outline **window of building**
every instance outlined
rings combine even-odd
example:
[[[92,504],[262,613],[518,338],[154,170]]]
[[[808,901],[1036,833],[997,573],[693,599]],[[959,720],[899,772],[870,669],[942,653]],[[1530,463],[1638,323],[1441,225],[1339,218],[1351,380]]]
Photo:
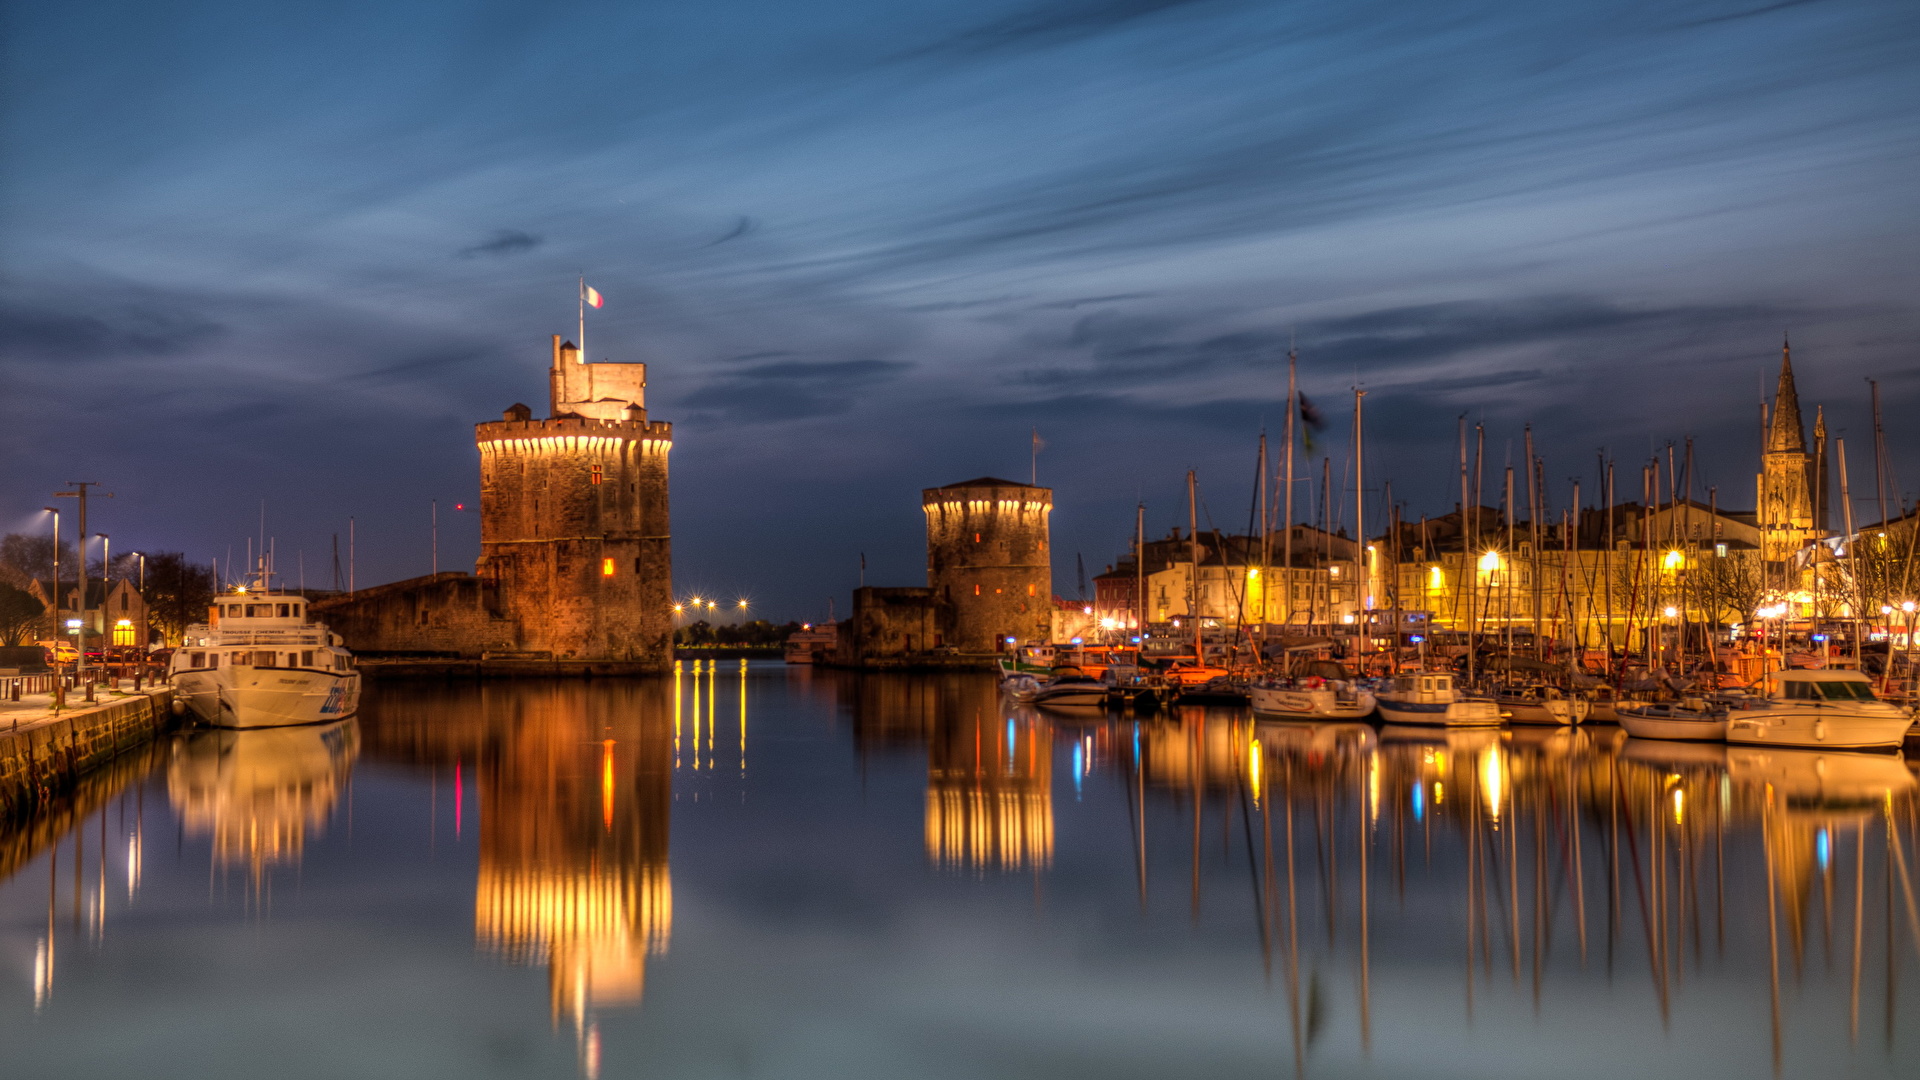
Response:
[[[974,542],[978,543],[982,542],[982,533],[976,532],[974,536]]]
[[[1717,543],[1714,545],[1716,557],[1723,558],[1727,557],[1728,551],[1727,543]]]
[[[302,650],[301,655],[300,666],[305,667],[312,667],[314,662],[314,653],[309,650]]]
[[[642,572],[642,559],[636,556],[633,561],[633,572],[637,575]]]
[[[1027,589],[1027,595],[1031,597],[1036,595],[1037,585],[1030,583]]]
[[[982,594],[982,589],[981,585],[977,584],[975,585],[974,594],[977,596]]]
[[[202,668],[206,666],[206,654],[203,652],[194,652],[190,654],[189,663],[192,668]]]
[[[604,577],[612,577],[615,573],[615,559],[608,557],[602,560],[601,572]]]
[[[113,628],[112,637],[112,643],[117,646],[130,646],[135,644],[135,636],[134,627],[129,619],[119,619]]]
[[[604,479],[603,466],[598,464],[591,465],[590,480],[591,485],[598,485],[602,484]]]

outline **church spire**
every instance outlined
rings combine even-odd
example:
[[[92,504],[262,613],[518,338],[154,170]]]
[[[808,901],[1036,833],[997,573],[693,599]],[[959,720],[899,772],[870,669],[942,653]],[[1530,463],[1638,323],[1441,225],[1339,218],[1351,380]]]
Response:
[[[1790,343],[1783,338],[1782,362],[1773,410],[1767,449],[1768,453],[1804,453],[1806,449],[1800,411],[1790,355]]]

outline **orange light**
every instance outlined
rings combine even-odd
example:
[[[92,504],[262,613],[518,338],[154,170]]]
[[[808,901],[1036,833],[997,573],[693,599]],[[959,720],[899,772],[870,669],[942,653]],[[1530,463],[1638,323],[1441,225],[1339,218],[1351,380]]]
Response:
[[[612,577],[615,572],[615,561],[611,558],[603,558],[602,571],[603,576]]]
[[[606,829],[610,832],[613,821],[615,784],[613,752],[614,740],[604,740],[603,745],[602,774],[603,822]]]

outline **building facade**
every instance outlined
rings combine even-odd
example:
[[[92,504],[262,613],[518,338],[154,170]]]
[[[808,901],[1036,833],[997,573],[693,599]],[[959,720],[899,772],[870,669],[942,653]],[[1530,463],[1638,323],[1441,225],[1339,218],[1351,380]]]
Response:
[[[1053,611],[1050,554],[1051,489],[987,477],[923,490],[923,510],[927,521],[928,585],[944,611],[942,642],[962,652],[995,652],[1008,641],[1050,641]]]

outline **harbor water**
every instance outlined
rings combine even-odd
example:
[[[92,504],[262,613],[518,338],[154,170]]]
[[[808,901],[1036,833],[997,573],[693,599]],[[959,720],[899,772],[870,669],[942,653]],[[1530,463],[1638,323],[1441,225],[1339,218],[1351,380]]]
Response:
[[[864,675],[724,659],[683,663],[670,679],[370,685],[357,719],[309,728],[180,732],[97,771],[39,817],[0,825],[0,1076],[11,1078],[654,1077],[1913,1077],[1920,1073],[1920,857],[1914,765],[1899,755],[1633,742],[1612,726],[1447,730],[1260,722],[1243,710],[1185,707],[1163,715],[1051,714],[1008,705],[985,675]]]

